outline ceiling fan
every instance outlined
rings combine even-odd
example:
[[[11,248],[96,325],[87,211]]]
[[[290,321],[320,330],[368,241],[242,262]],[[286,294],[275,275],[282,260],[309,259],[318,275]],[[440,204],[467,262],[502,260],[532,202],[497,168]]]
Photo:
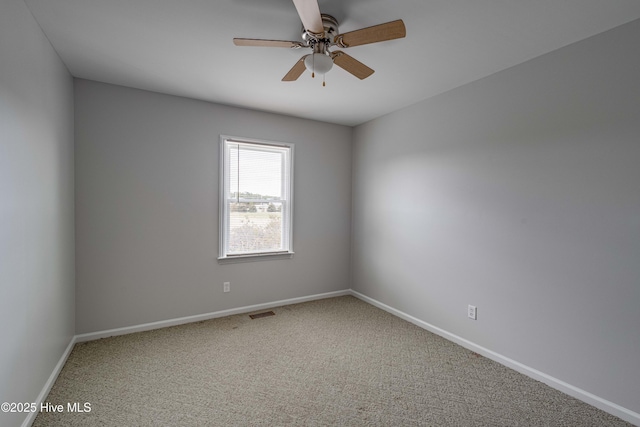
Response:
[[[318,0],[292,0],[302,21],[302,41],[291,41],[239,38],[233,38],[235,46],[278,47],[296,49],[305,48],[310,48],[313,52],[300,58],[284,77],[282,81],[296,81],[307,68],[314,78],[316,73],[323,75],[323,86],[325,85],[324,76],[335,64],[360,79],[365,79],[375,72],[372,69],[340,50],[328,50],[336,46],[340,49],[406,37],[406,30],[402,20],[398,20],[341,34],[339,33],[337,20],[332,16],[320,13]]]

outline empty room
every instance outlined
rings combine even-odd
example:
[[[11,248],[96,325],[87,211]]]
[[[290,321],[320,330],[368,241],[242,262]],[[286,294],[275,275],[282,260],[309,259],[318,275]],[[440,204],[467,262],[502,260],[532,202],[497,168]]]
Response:
[[[0,0],[0,393],[0,426],[326,426],[640,426],[640,25],[640,3],[636,0],[497,1],[265,0]]]

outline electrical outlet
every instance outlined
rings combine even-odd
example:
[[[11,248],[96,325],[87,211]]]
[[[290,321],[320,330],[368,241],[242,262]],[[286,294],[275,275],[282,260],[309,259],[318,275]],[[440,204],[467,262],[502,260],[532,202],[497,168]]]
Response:
[[[224,282],[223,285],[223,292],[230,292],[230,282]]]
[[[468,305],[468,318],[472,319],[473,320],[477,320],[477,307],[472,305]]]

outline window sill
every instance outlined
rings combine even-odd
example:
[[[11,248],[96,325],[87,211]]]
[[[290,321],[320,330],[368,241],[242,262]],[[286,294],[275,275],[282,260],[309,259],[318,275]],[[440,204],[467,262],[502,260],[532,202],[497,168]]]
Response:
[[[250,262],[271,260],[290,259],[294,257],[294,252],[279,252],[277,253],[247,254],[245,255],[237,255],[222,257],[218,257],[218,264],[227,264],[245,262]]]

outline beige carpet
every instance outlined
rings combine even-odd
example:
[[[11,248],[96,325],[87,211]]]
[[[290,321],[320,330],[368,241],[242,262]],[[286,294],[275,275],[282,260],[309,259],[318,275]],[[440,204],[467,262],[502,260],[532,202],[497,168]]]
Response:
[[[370,426],[630,426],[623,421],[389,314],[355,298],[347,296],[275,308],[275,316],[251,320],[248,315],[238,315],[180,326],[77,344],[46,401],[67,406],[68,402],[91,403],[90,413],[40,413],[33,426]]]

